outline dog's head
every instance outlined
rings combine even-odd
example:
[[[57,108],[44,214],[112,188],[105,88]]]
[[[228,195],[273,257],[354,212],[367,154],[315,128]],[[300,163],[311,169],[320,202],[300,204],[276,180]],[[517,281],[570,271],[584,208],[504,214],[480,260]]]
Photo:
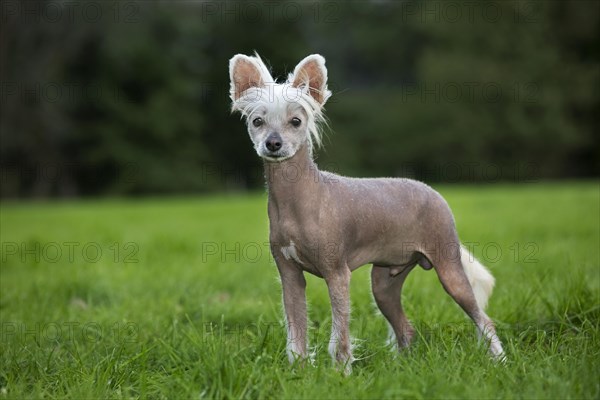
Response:
[[[325,59],[319,55],[311,55],[303,59],[289,76],[286,82],[280,84],[274,81],[265,65],[258,55],[251,57],[239,54],[231,59],[229,64],[230,80],[230,94],[233,111],[240,111],[246,121],[251,139],[259,156],[269,161],[282,161],[291,157],[305,144],[311,152],[313,144],[319,145],[321,140],[318,125],[324,121],[323,106],[332,93],[327,88],[327,71],[325,67]]]

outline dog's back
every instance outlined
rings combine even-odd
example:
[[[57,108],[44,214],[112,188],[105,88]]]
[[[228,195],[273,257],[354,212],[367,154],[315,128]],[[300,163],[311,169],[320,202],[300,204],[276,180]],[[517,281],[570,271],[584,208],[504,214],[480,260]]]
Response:
[[[453,216],[447,203],[439,193],[424,183],[406,178],[349,178],[326,172],[322,172],[324,190],[325,194],[322,198],[322,203],[314,206],[321,209],[321,228],[331,241],[338,231],[345,236],[338,241],[346,244],[350,237],[352,245],[347,247],[347,263],[352,270],[369,262],[380,265],[404,265],[420,257],[417,253],[423,254],[430,262],[437,261],[438,253],[453,251],[457,257],[460,243],[457,235]]]

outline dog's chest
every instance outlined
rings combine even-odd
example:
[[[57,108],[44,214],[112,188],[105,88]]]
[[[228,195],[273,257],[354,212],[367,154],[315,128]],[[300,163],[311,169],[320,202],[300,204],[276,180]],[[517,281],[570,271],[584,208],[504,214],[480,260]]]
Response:
[[[283,222],[275,223],[271,222],[271,233],[270,235],[271,247],[275,260],[280,260],[285,263],[293,263],[304,270],[319,275],[318,267],[322,262],[323,254],[327,249],[322,245],[319,232],[311,228],[309,224]]]
[[[290,240],[288,245],[280,245],[279,251],[285,260],[292,261],[298,264],[303,265],[305,264],[299,256],[298,251],[296,247],[296,243],[292,240]]]
[[[322,249],[315,245],[291,239],[290,240],[276,243],[272,243],[271,247],[275,258],[278,264],[293,264],[305,271],[309,272],[317,276],[322,276],[322,269],[327,266],[323,262],[323,249]]]
[[[306,271],[320,275],[318,270],[323,266],[324,255],[329,249],[328,239],[332,239],[328,228],[329,224],[325,223],[321,215],[321,208],[316,208],[314,202],[306,202],[294,203],[290,200],[285,202],[269,201],[269,218],[271,247],[275,260],[284,264],[294,264]]]

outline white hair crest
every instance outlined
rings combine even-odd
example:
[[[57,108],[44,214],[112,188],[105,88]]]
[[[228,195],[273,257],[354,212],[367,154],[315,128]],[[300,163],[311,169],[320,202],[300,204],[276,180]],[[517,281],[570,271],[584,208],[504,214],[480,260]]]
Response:
[[[326,85],[327,75],[323,57],[314,55],[308,57],[299,64],[294,73],[289,74],[287,82],[277,83],[273,78],[261,58],[255,53],[255,57],[240,56],[250,60],[256,66],[261,75],[263,83],[261,87],[254,86],[247,89],[236,99],[235,89],[232,85],[230,93],[232,101],[232,112],[240,111],[242,118],[247,118],[256,111],[259,107],[263,106],[269,110],[292,103],[296,103],[303,109],[307,116],[307,124],[309,148],[312,154],[313,147],[320,147],[322,143],[322,126],[327,124],[323,111],[323,103],[332,95]],[[312,88],[306,84],[297,86],[293,85],[298,69],[309,57],[319,62],[324,74],[325,84],[323,89]],[[316,90],[322,94],[323,102],[321,103],[311,96],[311,92]],[[234,56],[230,65],[230,74],[233,78]]]

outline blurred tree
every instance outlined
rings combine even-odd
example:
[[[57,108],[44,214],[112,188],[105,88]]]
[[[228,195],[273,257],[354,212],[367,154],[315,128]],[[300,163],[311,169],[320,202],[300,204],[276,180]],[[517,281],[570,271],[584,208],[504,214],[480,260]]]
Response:
[[[580,1],[455,3],[441,1],[256,3],[234,2],[175,2],[79,3],[73,11],[66,2],[9,2],[3,4],[0,43],[1,106],[0,111],[0,195],[4,197],[120,194],[177,193],[254,188],[263,186],[261,163],[252,150],[243,125],[229,111],[227,62],[233,54],[259,52],[274,68],[273,75],[282,79],[308,53],[322,53],[327,58],[331,88],[335,93],[326,107],[332,130],[317,158],[322,166],[345,174],[411,176],[430,181],[463,181],[522,180],[526,178],[598,177],[600,170],[599,121],[600,3]],[[82,11],[102,7],[97,19]]]

